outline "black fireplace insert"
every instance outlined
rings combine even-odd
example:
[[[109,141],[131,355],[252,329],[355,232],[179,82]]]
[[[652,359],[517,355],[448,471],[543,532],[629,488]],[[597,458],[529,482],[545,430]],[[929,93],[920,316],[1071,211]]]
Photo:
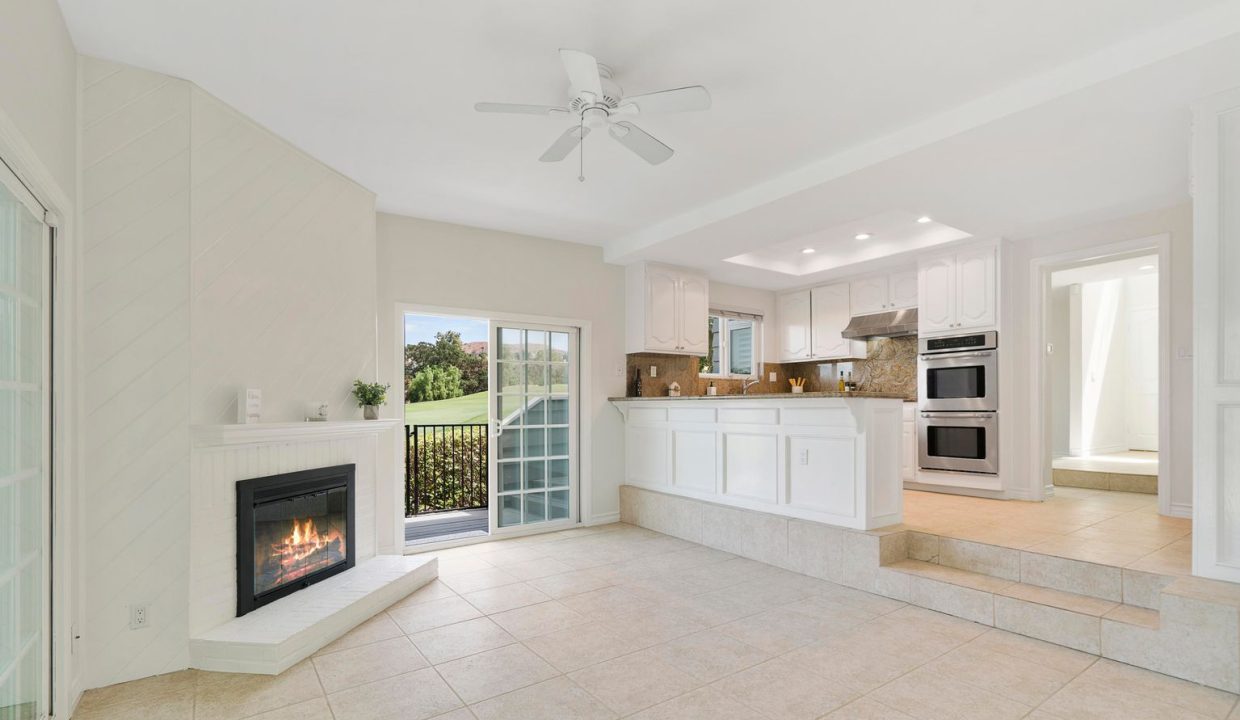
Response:
[[[355,465],[348,464],[239,481],[237,485],[237,617],[242,616],[260,607],[355,566]]]

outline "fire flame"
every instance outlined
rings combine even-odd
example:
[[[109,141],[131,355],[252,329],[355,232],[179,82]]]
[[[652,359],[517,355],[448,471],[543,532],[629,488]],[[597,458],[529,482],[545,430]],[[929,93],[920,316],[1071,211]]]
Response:
[[[342,549],[344,545],[344,539],[338,530],[333,529],[321,534],[311,517],[303,521],[293,519],[291,533],[272,546],[272,554],[279,559],[280,565],[286,570],[294,569],[308,559],[335,543]]]

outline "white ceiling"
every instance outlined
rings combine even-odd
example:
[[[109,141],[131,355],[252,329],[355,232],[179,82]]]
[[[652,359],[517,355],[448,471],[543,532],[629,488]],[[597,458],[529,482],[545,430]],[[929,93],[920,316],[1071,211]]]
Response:
[[[844,0],[749,2],[738,0],[543,0],[539,2],[358,0],[59,0],[80,52],[186,77],[377,193],[385,211],[605,246],[609,259],[660,258],[704,265],[719,280],[782,288],[797,278],[723,260],[888,211],[921,212],[970,234],[1019,231],[1058,219],[1185,196],[1186,114],[1192,91],[1240,83],[1234,39],[1240,28],[1240,4],[1232,0],[879,0],[861,3]],[[577,47],[610,64],[628,94],[701,82],[715,99],[710,112],[643,118],[637,124],[675,148],[678,154],[662,166],[650,167],[600,134],[586,140],[587,183],[577,183],[576,154],[562,165],[536,162],[565,124],[549,117],[477,115],[474,101],[560,103],[567,85],[555,50]]]

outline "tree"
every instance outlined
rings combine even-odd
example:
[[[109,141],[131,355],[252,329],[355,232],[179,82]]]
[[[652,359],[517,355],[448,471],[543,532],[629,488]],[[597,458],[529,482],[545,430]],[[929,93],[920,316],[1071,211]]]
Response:
[[[423,342],[405,346],[405,373],[410,383],[419,370],[430,367],[454,368],[459,371],[461,389],[465,395],[487,390],[487,359],[485,354],[473,355],[466,353],[459,332],[447,331],[436,334],[435,343]]]
[[[461,373],[458,368],[450,366],[445,367],[432,365],[422,368],[415,373],[409,383],[407,398],[408,402],[422,402],[449,399],[462,396]]]

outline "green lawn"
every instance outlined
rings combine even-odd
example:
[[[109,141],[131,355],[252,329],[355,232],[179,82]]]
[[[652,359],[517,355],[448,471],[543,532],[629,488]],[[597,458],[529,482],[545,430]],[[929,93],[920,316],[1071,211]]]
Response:
[[[488,418],[487,392],[485,391],[448,400],[414,403],[406,403],[405,408],[406,424],[457,424],[486,423]]]

